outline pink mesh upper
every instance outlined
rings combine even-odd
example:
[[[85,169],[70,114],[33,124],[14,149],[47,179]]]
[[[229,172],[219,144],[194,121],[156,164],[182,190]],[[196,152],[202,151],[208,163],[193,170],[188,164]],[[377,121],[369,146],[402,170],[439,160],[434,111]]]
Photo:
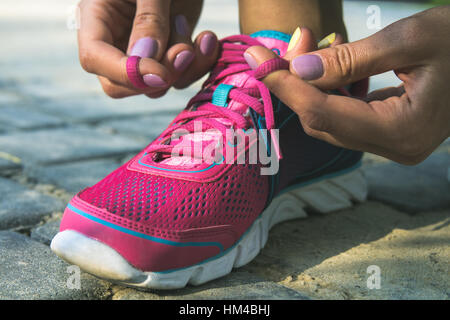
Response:
[[[263,210],[268,196],[268,177],[260,174],[260,165],[251,165],[233,164],[227,172],[212,182],[196,182],[191,179],[178,179],[160,175],[128,170],[126,164],[115,171],[94,186],[82,191],[79,195],[80,199],[98,208],[105,209],[114,217],[152,229],[169,230],[184,230],[214,226],[233,225],[238,233],[243,233]],[[288,69],[288,63],[280,58],[273,59],[264,64],[257,71],[252,71],[243,57],[244,50],[252,45],[261,45],[260,42],[248,36],[240,35],[222,39],[222,54],[210,77],[203,86],[204,90],[191,100],[186,111],[179,115],[170,127],[162,133],[161,137],[178,127],[189,128],[193,119],[200,120],[208,127],[213,127],[219,131],[224,131],[227,127],[221,119],[226,119],[237,128],[247,128],[251,123],[251,118],[245,115],[249,107],[260,115],[264,116],[267,129],[274,128],[274,119],[270,93],[263,83],[257,80],[270,72],[281,68]],[[210,103],[214,89],[222,82],[231,83],[236,87],[230,91],[229,97],[232,101],[227,108]],[[174,145],[162,143],[146,147],[146,153],[170,153]],[[278,148],[274,147],[276,153],[280,156]],[[197,103],[195,110],[189,108]]]
[[[112,214],[155,228],[180,230],[221,225],[238,225],[245,228],[250,224],[264,208],[265,202],[260,199],[267,199],[268,189],[268,178],[259,174],[260,167],[256,165],[234,165],[228,173],[215,182],[209,183],[202,183],[179,180],[165,177],[144,174],[128,170],[123,166],[112,173],[92,187],[83,191],[78,195],[81,199],[99,208],[106,209]]]

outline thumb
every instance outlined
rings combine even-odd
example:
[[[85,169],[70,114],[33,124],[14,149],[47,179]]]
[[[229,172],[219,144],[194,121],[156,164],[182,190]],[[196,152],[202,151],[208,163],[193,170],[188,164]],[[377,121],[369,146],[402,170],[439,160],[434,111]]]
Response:
[[[269,89],[273,93],[300,116],[310,110],[316,110],[318,105],[321,105],[326,100],[327,95],[317,88],[309,84],[287,70],[280,70],[273,72],[262,79],[263,82]],[[274,52],[264,47],[258,46],[253,46],[246,50],[244,57],[250,67],[254,70],[264,62],[277,57]]]
[[[156,60],[160,60],[164,53],[168,42],[170,31],[170,0],[136,0],[136,12],[130,37],[128,51],[129,55],[139,56],[142,58],[152,58]]]
[[[418,49],[412,50],[411,45],[412,41],[403,40],[402,33],[405,28],[401,27],[401,21],[400,21],[367,38],[355,42],[336,45],[325,49],[312,52],[292,58],[290,66],[290,71],[298,76],[302,79],[324,90],[335,89],[371,76],[393,70],[397,70],[409,66],[417,58],[414,53]]]

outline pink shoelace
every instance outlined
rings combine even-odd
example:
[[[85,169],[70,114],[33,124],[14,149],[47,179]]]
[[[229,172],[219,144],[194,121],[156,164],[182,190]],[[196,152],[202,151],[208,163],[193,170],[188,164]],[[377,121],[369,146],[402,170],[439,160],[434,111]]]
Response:
[[[275,126],[272,102],[268,88],[259,80],[274,71],[289,68],[289,63],[280,57],[269,60],[262,64],[255,71],[251,69],[242,55],[248,47],[257,45],[262,46],[260,42],[247,35],[237,35],[221,39],[222,54],[208,80],[204,83],[200,92],[190,100],[186,108],[188,110],[192,108],[192,111],[182,113],[175,118],[172,123],[161,135],[160,143],[152,145],[147,149],[147,153],[160,153],[169,154],[175,146],[168,143],[173,132],[182,129],[189,132],[194,132],[194,120],[202,120],[202,130],[215,129],[226,135],[226,131],[229,127],[216,119],[220,118],[225,119],[236,129],[246,130],[251,127],[251,119],[245,116],[249,107],[262,117],[265,117],[267,131],[271,133]],[[251,71],[250,76],[255,78],[256,88],[241,88],[235,87],[230,90],[228,98],[241,104],[241,106],[232,110],[211,103],[214,91],[222,80],[228,75]],[[278,142],[274,134],[270,134],[277,157],[281,159],[282,157]]]

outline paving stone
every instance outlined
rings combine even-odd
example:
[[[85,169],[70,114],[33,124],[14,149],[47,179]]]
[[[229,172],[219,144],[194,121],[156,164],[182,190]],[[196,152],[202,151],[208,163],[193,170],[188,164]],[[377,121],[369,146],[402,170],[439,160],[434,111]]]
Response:
[[[112,135],[88,128],[78,127],[71,127],[69,128],[48,129],[29,132],[16,132],[0,136],[0,149],[18,156],[25,162],[32,162],[44,164],[73,161],[84,159],[121,155],[139,151],[143,146],[132,139],[128,139],[117,135]]]
[[[23,235],[13,232],[3,230],[0,234],[0,299],[104,299],[108,297],[110,293],[108,283],[97,279],[85,273],[81,273],[80,282],[80,289],[70,287],[70,277],[74,275],[74,270],[67,269],[69,265],[52,253],[49,247],[34,241]]]
[[[0,107],[10,106],[12,105],[16,105],[24,101],[25,99],[23,96],[12,90],[8,89],[3,85],[2,86],[2,82],[0,79]]]
[[[54,116],[41,113],[36,111],[23,109],[16,106],[12,107],[0,107],[0,126],[7,125],[7,126],[19,129],[29,129],[47,127],[59,125],[63,124],[62,120]]]
[[[0,178],[0,229],[8,229],[23,226],[29,226],[37,223],[41,220],[43,216],[50,214],[53,212],[62,210],[64,208],[64,204],[59,200],[50,196],[42,194],[34,190],[31,190],[11,180]]]
[[[103,127],[115,130],[117,132],[145,138],[147,140],[152,140],[156,138],[161,132],[167,128],[169,124],[175,117],[177,113],[173,112],[172,113],[158,114],[123,120],[118,120],[106,121],[101,124]]]
[[[120,164],[116,161],[111,159],[100,159],[98,160],[90,160],[71,163],[55,164],[48,166],[31,168],[27,170],[27,174],[32,177],[36,178],[39,182],[52,184],[62,188],[71,193],[76,193],[89,186],[93,185],[117,168]]]
[[[441,152],[433,154],[423,162],[415,166],[405,166],[393,162],[365,167],[364,171],[368,180],[369,186],[369,198],[389,204],[404,211],[411,213],[440,209],[450,207],[450,184],[447,178],[448,170],[450,166],[450,153],[446,152]]]
[[[8,154],[4,154],[4,153],[0,151],[0,174],[9,174],[13,172],[15,172],[21,168],[21,165],[20,160],[17,159]],[[15,160],[16,161],[12,161],[11,158]]]
[[[50,245],[51,241],[55,235],[59,232],[60,222],[61,224],[61,219],[56,220],[50,221],[40,226],[36,227],[31,230],[31,238],[37,241],[47,245]]]
[[[201,286],[195,287],[190,286],[179,290],[166,291],[144,292],[131,289],[121,289],[116,287],[117,292],[114,294],[113,299],[118,300],[151,300],[170,299],[197,300],[207,299],[234,300],[268,299],[277,300],[305,300],[310,298],[297,291],[263,279],[251,273],[239,271],[233,271],[232,273],[222,278],[213,281]]]

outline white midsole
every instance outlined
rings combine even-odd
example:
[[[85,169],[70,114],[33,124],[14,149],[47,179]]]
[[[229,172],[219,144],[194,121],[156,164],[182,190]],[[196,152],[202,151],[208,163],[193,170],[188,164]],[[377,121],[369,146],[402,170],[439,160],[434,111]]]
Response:
[[[198,285],[223,276],[231,272],[233,268],[238,268],[248,263],[255,258],[267,242],[269,230],[276,224],[284,221],[306,217],[305,207],[324,213],[351,207],[353,201],[363,202],[367,195],[367,186],[366,181],[361,170],[355,170],[346,174],[297,188],[287,192],[275,198],[237,243],[220,256],[192,266],[168,272],[144,272],[133,267],[122,256],[109,246],[70,229],[59,233],[52,240],[51,249],[60,257],[70,263],[77,265],[83,270],[101,278],[120,283],[128,286],[157,289],[171,289],[182,288],[188,284]]]

